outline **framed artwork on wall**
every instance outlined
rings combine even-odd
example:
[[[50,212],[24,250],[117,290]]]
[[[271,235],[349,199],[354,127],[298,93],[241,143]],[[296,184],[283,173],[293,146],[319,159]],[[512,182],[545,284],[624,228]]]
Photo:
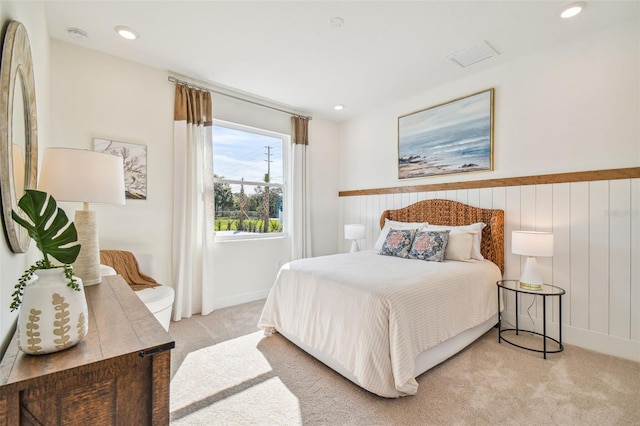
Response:
[[[125,194],[127,199],[147,200],[147,146],[143,145],[98,138],[94,138],[94,151],[106,153],[119,156],[123,159],[125,186]]]
[[[398,178],[402,179],[435,176],[450,174],[493,170],[493,106],[494,88],[405,115],[398,118]]]

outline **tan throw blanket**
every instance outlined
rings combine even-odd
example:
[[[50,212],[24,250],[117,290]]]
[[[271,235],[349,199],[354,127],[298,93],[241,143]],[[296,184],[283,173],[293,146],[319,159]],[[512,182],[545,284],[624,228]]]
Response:
[[[140,272],[137,260],[132,252],[117,250],[100,250],[100,260],[101,264],[107,265],[115,269],[116,273],[122,276],[127,283],[131,286],[134,291],[140,290],[161,285],[153,278]]]

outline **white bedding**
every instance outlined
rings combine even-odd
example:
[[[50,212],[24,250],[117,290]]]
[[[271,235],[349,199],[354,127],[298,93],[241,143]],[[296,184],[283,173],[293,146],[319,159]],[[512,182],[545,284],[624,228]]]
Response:
[[[501,278],[499,268],[490,261],[458,262],[454,261],[430,262],[379,255],[375,250],[319,257],[293,261],[283,266],[268,297],[258,326],[268,330],[275,329],[296,337],[301,342],[330,357],[355,376],[362,387],[380,396],[393,397],[415,394],[418,386],[414,376],[415,359],[419,353],[487,320],[498,313],[495,282]]]

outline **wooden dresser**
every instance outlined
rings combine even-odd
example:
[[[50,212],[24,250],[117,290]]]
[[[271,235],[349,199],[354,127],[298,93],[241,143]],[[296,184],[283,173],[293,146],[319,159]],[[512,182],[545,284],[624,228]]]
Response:
[[[26,355],[18,349],[15,334],[0,364],[0,425],[169,425],[170,358],[175,342],[121,277],[103,277],[103,283],[85,288],[89,313],[89,332],[83,341],[70,349],[47,355]]]

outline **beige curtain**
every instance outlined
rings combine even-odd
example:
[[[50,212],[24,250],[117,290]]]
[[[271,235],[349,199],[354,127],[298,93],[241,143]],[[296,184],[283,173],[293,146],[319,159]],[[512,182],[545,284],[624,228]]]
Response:
[[[195,313],[207,314],[213,311],[213,237],[214,209],[212,142],[212,104],[210,92],[200,90],[177,84],[175,92],[174,127],[174,149],[173,230],[172,252],[173,258],[173,284],[176,294],[173,313],[173,321],[190,317]]]
[[[309,118],[300,116],[291,116],[292,130],[292,140],[293,144],[309,145],[308,132],[308,128]]]
[[[293,190],[292,197],[293,210],[292,219],[292,253],[293,259],[307,258],[312,256],[311,234],[311,218],[309,190],[309,174],[307,158],[307,154],[309,141],[308,131],[309,117],[292,116],[291,120],[292,128],[292,171],[293,177],[291,186]]]

